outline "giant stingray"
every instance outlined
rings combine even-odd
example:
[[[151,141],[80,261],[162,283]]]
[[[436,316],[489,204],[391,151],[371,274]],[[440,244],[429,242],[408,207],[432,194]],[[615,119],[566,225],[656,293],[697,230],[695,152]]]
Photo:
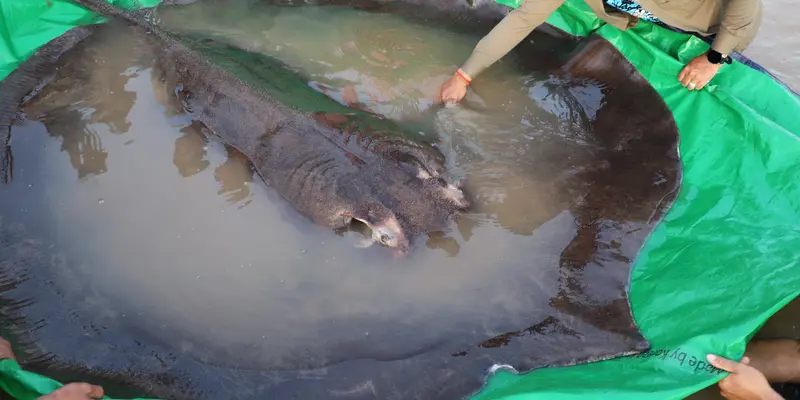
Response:
[[[258,171],[293,207],[319,224],[333,228],[347,227],[353,219],[363,222],[371,229],[374,240],[405,252],[412,236],[442,228],[452,214],[467,207],[468,203],[459,189],[442,178],[443,166],[434,149],[403,138],[382,137],[376,134],[362,141],[362,132],[350,132],[337,129],[342,122],[338,116],[318,115],[316,119],[287,107],[258,90],[253,90],[235,77],[166,35],[159,35],[156,65],[160,66],[163,80],[178,93],[184,108],[228,143],[250,158]]]
[[[491,337],[473,333],[396,359],[373,359],[366,355],[311,370],[285,371],[234,368],[201,362],[156,343],[142,341],[129,332],[106,332],[59,301],[57,292],[48,291],[47,278],[33,269],[38,265],[58,263],[41,241],[23,227],[0,224],[0,266],[5,281],[16,288],[3,292],[4,316],[13,321],[11,335],[23,344],[21,358],[27,366],[62,379],[84,379],[104,384],[118,397],[144,393],[166,398],[315,398],[446,399],[463,397],[479,389],[491,364],[509,364],[519,371],[605,359],[646,349],[647,343],[634,324],[627,297],[627,281],[638,251],[675,196],[680,172],[677,151],[677,130],[670,113],[658,95],[610,43],[593,36],[579,45],[561,65],[548,65],[533,57],[518,56],[528,66],[550,69],[567,88],[576,82],[602,88],[603,96],[592,100],[589,106],[576,100],[573,107],[597,107],[589,127],[591,136],[602,145],[595,168],[585,168],[564,178],[579,200],[569,206],[577,221],[576,236],[562,252],[560,261],[562,281],[550,305],[558,313]],[[493,3],[483,3],[476,8],[454,0],[442,2],[358,2],[357,6],[376,11],[389,11],[416,18],[454,20],[457,26],[487,31],[507,10]],[[59,56],[97,28],[76,28],[46,46],[0,86],[3,95],[2,124],[7,124],[20,98],[30,91],[54,66]],[[64,359],[57,353],[43,353],[32,332],[42,328],[41,317],[79,321],[79,329],[59,332],[66,338],[78,341],[83,355]],[[414,162],[405,165],[417,175],[433,171]],[[170,62],[163,62],[165,81],[170,81]],[[211,125],[224,123],[208,116],[198,115]],[[565,46],[570,40],[551,40],[552,46]],[[256,105],[265,99],[257,97],[244,103]],[[134,393],[121,390],[117,385],[135,387]],[[322,117],[322,122],[337,123],[336,118]],[[389,342],[398,338],[363,338]],[[355,340],[350,349],[358,353],[359,343]],[[430,184],[446,189],[437,179]],[[191,107],[193,99],[186,97],[185,104]],[[39,299],[36,303],[26,301],[26,297]],[[537,32],[538,38],[554,38]],[[132,14],[132,21],[139,21],[139,15]]]

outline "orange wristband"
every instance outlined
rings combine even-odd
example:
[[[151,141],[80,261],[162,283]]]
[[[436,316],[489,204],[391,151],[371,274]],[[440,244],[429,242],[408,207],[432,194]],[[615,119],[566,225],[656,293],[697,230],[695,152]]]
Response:
[[[456,69],[456,74],[461,78],[468,84],[472,83],[471,82],[471,79],[459,69],[457,71]]]

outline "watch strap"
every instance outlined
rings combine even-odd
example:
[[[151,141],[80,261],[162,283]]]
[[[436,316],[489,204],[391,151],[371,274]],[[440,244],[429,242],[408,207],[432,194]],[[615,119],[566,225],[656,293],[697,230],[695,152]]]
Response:
[[[722,63],[731,64],[733,60],[728,56],[723,57],[722,54],[712,49],[711,49],[706,53],[708,61],[714,64],[724,64]]]

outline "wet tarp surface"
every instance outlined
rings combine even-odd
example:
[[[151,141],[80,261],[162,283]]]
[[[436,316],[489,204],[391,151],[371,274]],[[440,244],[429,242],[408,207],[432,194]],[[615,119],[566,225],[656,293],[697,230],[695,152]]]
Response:
[[[738,63],[724,68],[707,90],[697,93],[685,92],[675,77],[683,63],[706,49],[702,41],[645,23],[626,33],[602,24],[580,1],[566,3],[548,22],[572,34],[587,35],[592,29],[615,45],[651,83],[672,110],[681,136],[680,151],[685,170],[679,199],[647,242],[633,269],[631,291],[634,316],[653,350],[636,356],[579,366],[547,369],[520,376],[500,371],[477,398],[680,398],[723,377],[704,363],[704,355],[709,351],[735,358],[743,353],[745,341],[766,318],[799,293],[800,269],[794,244],[800,239],[795,228],[800,220],[800,189],[797,178],[800,147],[797,136],[800,126],[795,116],[800,107],[796,98],[767,75]],[[86,12],[63,13],[57,18],[37,18],[64,4],[55,1],[32,13],[26,28],[42,22],[50,30],[31,28],[36,37],[28,45],[7,38],[5,44],[13,58],[2,57],[10,72],[38,46],[72,26],[94,21]],[[1,363],[12,374],[19,374],[10,360]],[[35,390],[22,375],[20,390]],[[2,3],[5,18],[9,18],[12,1]],[[697,110],[702,109],[704,118],[697,118]]]

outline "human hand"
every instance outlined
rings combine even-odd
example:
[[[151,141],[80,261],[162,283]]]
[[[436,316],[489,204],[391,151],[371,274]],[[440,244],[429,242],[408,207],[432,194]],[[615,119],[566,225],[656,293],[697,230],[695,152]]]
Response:
[[[459,102],[465,96],[468,83],[466,80],[456,73],[447,81],[443,85],[440,92],[441,101],[444,103],[455,102]]]
[[[708,61],[706,54],[701,55],[696,57],[687,64],[681,71],[678,76],[678,80],[681,82],[682,86],[686,87],[690,90],[700,90],[704,88],[716,74],[719,70],[722,64],[714,64]]]
[[[37,400],[89,400],[102,398],[104,394],[102,387],[85,383],[70,383],[47,395],[38,398]]]
[[[104,394],[102,387],[88,384],[89,383],[71,383],[58,389],[47,395],[38,398],[38,400],[89,400],[102,398]],[[17,360],[12,350],[11,343],[0,336],[0,359],[8,359]]]
[[[0,337],[0,360],[5,359],[9,359],[16,360],[15,356],[12,349],[11,343],[4,338]]]
[[[718,384],[722,396],[730,400],[784,400],[777,392],[775,392],[772,388],[762,373],[756,369],[748,365],[750,361],[748,357],[743,357],[740,363],[721,357],[709,354],[706,359],[714,366],[720,369],[730,372],[730,374],[721,380]]]

